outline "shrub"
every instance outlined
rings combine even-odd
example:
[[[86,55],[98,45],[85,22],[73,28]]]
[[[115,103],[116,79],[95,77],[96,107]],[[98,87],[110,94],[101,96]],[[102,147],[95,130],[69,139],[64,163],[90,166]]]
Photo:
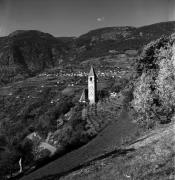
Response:
[[[161,123],[165,123],[170,121],[171,117],[174,112],[175,96],[175,82],[174,84],[175,78],[175,61],[174,40],[173,36],[169,37],[163,37],[147,45],[144,49],[141,57],[137,62],[136,70],[137,70],[138,77],[135,82],[135,86],[133,94],[134,98],[132,104],[138,115],[137,121],[145,125],[149,128],[154,126],[157,122]]]

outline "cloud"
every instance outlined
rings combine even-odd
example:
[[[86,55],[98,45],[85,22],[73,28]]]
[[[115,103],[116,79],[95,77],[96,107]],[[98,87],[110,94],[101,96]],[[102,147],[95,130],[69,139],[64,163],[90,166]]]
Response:
[[[100,22],[104,21],[104,17],[99,17],[98,16],[97,21]]]

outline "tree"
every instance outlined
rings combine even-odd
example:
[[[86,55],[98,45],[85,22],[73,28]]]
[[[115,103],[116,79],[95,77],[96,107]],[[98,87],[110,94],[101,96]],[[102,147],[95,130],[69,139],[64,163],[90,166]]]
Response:
[[[175,57],[174,42],[175,38],[173,36],[169,37],[163,37],[147,45],[144,49],[142,53],[141,58],[137,61],[136,70],[138,74],[138,78],[135,81],[135,86],[133,94],[134,98],[132,104],[134,108],[138,114],[138,122],[142,122],[147,125],[152,127],[152,124],[154,124],[158,121],[161,123],[169,122],[171,117],[174,112],[175,106]]]

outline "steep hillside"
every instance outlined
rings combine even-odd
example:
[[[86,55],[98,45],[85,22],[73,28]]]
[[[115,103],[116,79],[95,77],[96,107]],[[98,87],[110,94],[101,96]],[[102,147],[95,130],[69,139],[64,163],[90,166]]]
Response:
[[[166,175],[170,179],[174,179],[174,165],[173,167],[174,154],[173,150],[174,146],[174,129],[175,105],[174,83],[175,75],[174,71],[175,63],[175,53],[174,48],[175,36],[172,35],[168,37],[162,37],[152,42],[145,46],[141,55],[136,64],[136,75],[125,88],[122,92],[125,96],[123,105],[124,109],[123,113],[125,117],[120,116],[121,122],[119,119],[114,122],[110,128],[110,125],[95,138],[85,146],[76,151],[66,155],[42,168],[37,170],[24,178],[25,179],[32,179],[33,176],[41,179],[52,179],[57,179],[62,175],[85,166],[85,169],[71,174],[64,179],[97,179],[98,177],[101,179],[118,179],[166,179]],[[98,161],[96,167],[91,165],[98,159],[102,159],[102,168]],[[67,159],[68,163],[63,165],[59,166],[65,157],[72,157]],[[112,158],[107,161],[103,158],[112,154]],[[149,132],[151,132],[141,138],[137,139],[137,137]],[[127,87],[131,89],[126,92]],[[166,124],[173,122],[170,126]],[[130,117],[126,118],[127,113]],[[89,167],[87,169],[86,167],[88,163]],[[104,173],[104,171],[109,172],[110,173]],[[127,146],[122,147],[123,144]],[[78,156],[76,153],[78,150]]]
[[[115,140],[122,142],[123,130],[120,137],[115,138],[115,134],[119,132],[113,126],[112,130],[107,129],[99,136],[97,135],[99,126],[105,127],[112,120],[116,120],[116,112],[120,111],[117,104],[119,101],[118,97],[110,101],[105,100],[97,109],[98,115],[90,111],[87,117],[89,121],[85,122],[83,116],[82,106],[78,106],[78,101],[82,91],[87,86],[86,82],[87,78],[87,67],[95,61],[98,68],[98,76],[99,80],[98,89],[106,89],[106,93],[100,90],[99,94],[109,96],[121,95],[124,99],[122,105],[130,115],[132,124],[136,123],[149,129],[160,123],[163,124],[170,122],[175,112],[174,104],[175,100],[174,87],[175,72],[174,67],[174,60],[175,54],[173,45],[175,41],[173,34],[169,37],[161,37],[159,36],[171,34],[174,28],[174,22],[167,22],[138,28],[130,27],[106,28],[92,31],[78,38],[68,37],[56,38],[48,34],[36,31],[17,31],[6,37],[0,38],[0,85],[9,84],[0,88],[0,126],[1,130],[0,137],[0,176],[9,175],[10,171],[16,173],[18,169],[18,159],[22,156],[27,169],[28,165],[35,168],[32,163],[41,158],[34,154],[41,151],[36,148],[40,142],[54,146],[58,148],[60,155],[79,147],[91,140],[96,134],[98,138],[90,142],[95,142],[93,148],[87,149],[87,159],[93,159],[93,154],[95,150],[98,154],[105,149],[101,147],[113,147]],[[138,59],[135,71],[131,63],[145,43],[157,37],[160,38],[146,46]],[[31,136],[32,133],[36,133],[41,142],[36,141],[32,142],[25,141],[27,136]],[[42,157],[48,157],[48,152],[43,152]],[[72,157],[74,163],[70,164],[74,167],[76,156]],[[96,128],[89,129],[88,131],[89,124]],[[132,76],[132,72],[136,72],[135,76]],[[80,156],[84,157],[84,150]],[[81,165],[84,162],[79,159]],[[61,165],[64,171],[66,167]],[[104,56],[102,57],[93,58],[97,56]],[[62,69],[57,67],[62,65]],[[109,154],[112,149],[108,149]],[[28,158],[28,154],[33,156]],[[14,83],[8,82],[19,81]],[[55,172],[59,172],[56,168]],[[93,129],[97,131],[94,133]]]
[[[98,179],[123,180],[141,180],[139,179],[148,180],[174,180],[175,176],[175,168],[174,170],[175,162],[174,146],[175,142],[174,135],[175,126],[174,122],[167,127],[161,128],[146,135],[139,139],[134,143],[130,145],[125,146],[121,152],[114,151],[110,154],[100,158],[98,160],[94,161],[75,171],[71,173],[60,178],[58,176],[54,176],[44,179],[47,180],[51,179],[54,180],[58,179],[63,180],[94,180]]]
[[[174,32],[175,28],[175,22],[162,22],[164,23],[159,23],[141,27],[137,28],[133,27],[108,27],[95,30],[88,32],[88,33],[81,36],[76,40],[78,56],[78,59],[84,59],[92,57],[96,57],[106,55],[111,53],[111,49],[113,53],[120,53],[125,52],[125,50],[131,49],[140,50],[145,44],[162,36],[163,35],[169,35]]]
[[[174,151],[175,137],[174,139],[175,117],[175,95],[174,91],[175,87],[174,81],[175,77],[175,52],[174,50],[175,36],[173,35],[167,37],[162,37],[152,42],[145,46],[141,55],[136,64],[136,76],[129,85],[133,85],[130,92],[129,99],[125,97],[128,100],[124,107],[125,107],[127,111],[123,111],[124,117],[122,116],[118,120],[111,124],[94,139],[85,146],[59,159],[58,159],[44,167],[35,171],[28,176],[24,176],[24,180],[35,178],[48,180],[49,179],[58,179],[64,175],[66,176],[60,179],[112,179],[119,179],[123,180],[128,179],[143,179],[147,180],[158,179],[174,179],[175,175],[174,164],[175,156]],[[64,162],[64,165],[58,166]],[[65,174],[69,172],[70,174],[65,175]]]
[[[170,122],[171,118],[174,114],[175,110],[175,95],[174,91],[175,87],[174,85],[175,73],[175,53],[174,48],[175,38],[174,34],[169,37],[162,37],[157,40],[150,43],[146,46],[141,54],[140,59],[138,59],[136,69],[138,78],[134,82],[135,86],[134,93],[133,92],[134,98],[132,104],[134,109],[137,113],[137,118],[136,118],[139,123],[144,124],[150,128],[154,126],[155,124],[160,123],[164,124]]]
[[[21,80],[26,77],[31,76],[43,71],[47,68],[52,68],[50,67],[58,66],[63,60],[66,56],[70,48],[64,43],[62,41],[55,38],[51,35],[37,31],[16,31],[8,36],[0,39],[0,75],[1,73],[0,80],[0,85],[5,84],[14,80]]]

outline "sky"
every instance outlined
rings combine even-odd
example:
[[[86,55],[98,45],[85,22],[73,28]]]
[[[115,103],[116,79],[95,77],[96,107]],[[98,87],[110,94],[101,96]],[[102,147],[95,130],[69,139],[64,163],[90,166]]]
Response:
[[[78,36],[87,32],[90,30],[99,28],[103,27],[116,26],[137,26],[135,27],[166,21],[171,21],[175,20],[175,0],[0,0],[0,36],[4,36],[16,30],[24,30],[33,29],[38,30],[49,33],[57,37],[62,36]]]

